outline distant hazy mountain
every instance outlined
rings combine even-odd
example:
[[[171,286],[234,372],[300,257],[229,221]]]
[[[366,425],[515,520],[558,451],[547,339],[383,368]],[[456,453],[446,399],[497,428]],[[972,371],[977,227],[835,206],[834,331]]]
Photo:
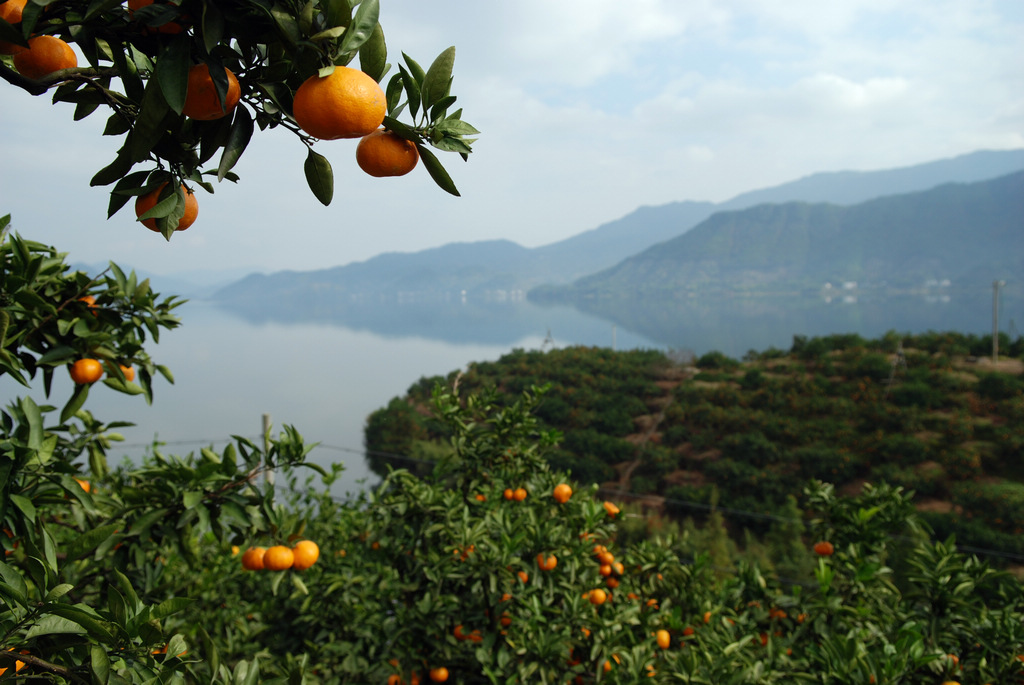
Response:
[[[839,289],[844,282],[857,282],[857,289],[882,288],[911,289],[948,282],[950,286],[989,285],[993,279],[1019,274],[1024,270],[1024,171],[972,184],[947,184],[922,192],[888,196],[849,206],[820,203],[761,204],[748,209],[715,214],[687,233],[647,249],[609,269],[584,278],[570,286],[542,288],[530,293],[538,299],[584,299],[746,291],[771,292],[817,289],[829,282]]]
[[[415,253],[386,253],[363,262],[311,272],[281,272],[265,276],[251,275],[216,292],[213,298],[225,302],[268,301],[308,309],[344,307],[346,302],[419,298],[432,300],[460,297],[463,290],[475,297],[503,297],[544,284],[566,284],[619,263],[625,256],[638,254],[647,248],[682,235],[717,212],[751,207],[759,204],[797,201],[851,204],[880,196],[924,190],[942,183],[972,181],[1000,176],[1024,168],[1024,150],[984,151],[921,165],[885,171],[820,173],[772,188],[746,193],[724,203],[680,202],[654,207],[642,207],[624,217],[559,242],[529,250],[507,240],[451,244]]]

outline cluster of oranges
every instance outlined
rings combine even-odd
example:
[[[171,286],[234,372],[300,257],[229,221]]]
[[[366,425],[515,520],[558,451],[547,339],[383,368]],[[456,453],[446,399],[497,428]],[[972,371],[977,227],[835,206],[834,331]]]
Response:
[[[414,143],[380,127],[383,123],[387,108],[386,95],[374,79],[362,71],[344,66],[336,66],[330,74],[323,76],[316,74],[310,77],[296,90],[293,103],[293,116],[300,128],[311,136],[324,140],[360,138],[356,151],[356,160],[359,167],[368,174],[375,177],[401,176],[413,171],[419,160],[419,151]]]
[[[319,547],[315,542],[308,540],[302,540],[290,548],[283,545],[276,545],[269,548],[259,547],[251,547],[242,554],[241,564],[244,569],[253,571],[260,570],[281,571],[290,569],[297,570],[305,570],[312,566],[319,557]]]
[[[40,80],[57,71],[78,67],[77,57],[68,43],[56,36],[40,35],[29,38],[27,47],[0,40],[0,54],[12,55],[15,68],[21,75],[33,80]],[[24,9],[28,0],[7,0],[0,4],[0,17],[13,27],[21,23]]]
[[[76,361],[69,366],[69,373],[74,383],[79,384],[91,384],[97,382],[103,375],[104,371],[103,364],[94,358],[84,358]],[[135,377],[135,371],[133,367],[122,365],[118,366],[126,381],[134,381]]]
[[[594,545],[593,551],[599,565],[598,570],[599,574],[606,579],[605,582],[609,589],[614,589],[618,587],[620,583],[620,579],[625,570],[624,565],[620,562],[616,561],[614,556],[605,545]]]
[[[514,489],[510,488],[506,488],[503,493],[504,499],[510,501],[516,501],[520,502],[525,500],[527,498],[528,494],[527,490],[523,487],[519,487]]]

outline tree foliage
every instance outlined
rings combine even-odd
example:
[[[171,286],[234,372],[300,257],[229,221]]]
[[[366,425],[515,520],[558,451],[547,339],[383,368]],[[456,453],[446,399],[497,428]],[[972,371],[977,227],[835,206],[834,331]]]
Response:
[[[122,139],[113,160],[93,176],[92,186],[111,186],[109,217],[133,198],[168,184],[173,191],[181,183],[198,185],[213,193],[212,179],[237,181],[233,170],[256,130],[288,129],[309,149],[303,171],[311,190],[322,203],[329,204],[333,195],[333,170],[326,156],[314,150],[314,140],[299,128],[292,115],[295,91],[310,77],[354,62],[377,82],[394,70],[386,85],[387,112],[384,127],[415,143],[427,170],[441,189],[458,195],[454,182],[430,148],[458,153],[467,160],[476,130],[463,120],[451,88],[455,49],[447,48],[425,68],[403,52],[401,65],[391,65],[382,27],[378,21],[378,0],[173,0],[125,5],[110,1],[78,3],[55,0],[29,0],[18,26],[0,20],[0,39],[24,47],[32,35],[55,35],[75,44],[89,65],[61,70],[34,81],[16,72],[7,60],[0,62],[0,77],[36,96],[52,92],[53,101],[73,104],[76,122],[99,111],[109,112],[103,134]],[[206,121],[183,116],[190,66],[207,64],[221,103],[229,86],[225,67],[238,77],[242,101],[227,117]],[[184,211],[184,193],[170,192],[148,214],[169,239]]]

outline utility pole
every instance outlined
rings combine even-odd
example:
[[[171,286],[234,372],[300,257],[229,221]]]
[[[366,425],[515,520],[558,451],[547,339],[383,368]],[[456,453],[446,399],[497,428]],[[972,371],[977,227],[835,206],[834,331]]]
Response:
[[[993,280],[993,318],[992,341],[992,359],[993,363],[998,362],[999,346],[998,306],[998,300],[999,288],[1005,284],[1005,281],[997,280]]]

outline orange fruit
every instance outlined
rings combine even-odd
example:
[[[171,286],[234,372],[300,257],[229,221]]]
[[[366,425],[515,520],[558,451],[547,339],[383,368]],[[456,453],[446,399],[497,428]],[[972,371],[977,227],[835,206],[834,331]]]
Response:
[[[528,495],[527,489],[521,487],[516,489],[515,489],[513,494],[515,501],[522,501],[526,499]]]
[[[694,634],[695,633],[695,629],[691,626],[686,626],[683,630],[682,632],[683,636],[690,636]]]
[[[432,682],[446,682],[449,677],[448,669],[444,667],[438,667],[430,670],[429,677]]]
[[[503,493],[503,498],[510,501],[514,499],[514,491],[510,488],[506,488]]]
[[[124,376],[126,381],[130,382],[134,381],[136,374],[134,368],[130,366],[119,365],[120,370]]]
[[[228,81],[228,88],[222,104],[210,73],[209,64],[202,63],[191,67],[189,71],[186,96],[182,111],[185,116],[198,120],[214,120],[227,116],[237,105],[241,96],[240,85],[236,76],[229,69],[224,68]]]
[[[313,137],[326,140],[345,138],[360,138],[376,131],[382,123],[386,112],[386,96],[376,81],[362,71],[343,66],[336,66],[331,74],[325,77],[315,74],[309,78],[296,90],[293,103],[293,115],[300,128]]]
[[[516,573],[521,582],[525,583],[529,581],[529,576],[527,572],[525,571],[520,571]]]
[[[484,494],[479,493],[475,495],[475,499],[480,502],[485,502],[487,498]]]
[[[572,488],[568,485],[563,483],[556,486],[553,492],[553,496],[556,501],[560,503],[566,503],[571,497],[573,493]]]
[[[381,129],[361,138],[356,148],[356,160],[359,167],[368,174],[375,177],[393,177],[405,175],[412,171],[419,161],[419,153],[414,143],[404,139],[390,131]]]
[[[624,565],[620,562],[613,562],[611,565],[612,569],[616,574],[620,576],[624,574]]]
[[[243,553],[241,562],[244,569],[249,570],[263,570],[264,566],[265,548],[261,547],[251,547]]]
[[[155,26],[146,26],[144,30],[148,32],[153,32],[173,35],[178,34],[185,30],[185,26],[175,21],[171,21],[161,25]],[[143,7],[153,4],[154,0],[128,0],[129,16],[133,15],[135,11]],[[159,3],[162,4],[170,4],[168,3]]]
[[[0,17],[11,25],[15,25],[21,22],[22,18],[23,10],[29,0],[7,0],[4,2],[0,2]],[[0,54],[12,55],[25,50],[25,48],[19,45],[5,41],[0,41]]]
[[[292,568],[299,570],[304,570],[312,566],[317,560],[319,556],[319,550],[318,546],[315,542],[308,540],[304,540],[297,543],[292,549],[294,559],[293,560]]]
[[[658,646],[662,649],[668,649],[671,643],[671,639],[669,631],[662,629],[656,631],[655,635]]]
[[[272,571],[277,571],[290,569],[294,562],[294,554],[290,548],[282,545],[276,545],[267,549],[263,557],[264,569]]]
[[[69,367],[69,372],[72,379],[76,384],[92,384],[99,380],[103,374],[103,367],[97,359],[85,358],[76,361]]]
[[[188,229],[195,221],[198,215],[198,202],[194,194],[182,184],[186,199],[185,212],[176,227],[175,231],[183,231]],[[136,202],[135,209],[137,217],[141,217],[156,205],[160,198],[161,192],[167,184],[165,183],[158,188],[146,194],[139,196]],[[142,221],[143,225],[155,232],[159,232],[156,218],[150,218]]]
[[[555,569],[557,566],[557,559],[555,555],[551,555],[546,558],[542,554],[538,554],[536,558],[538,567],[543,571],[549,571]]]
[[[606,580],[606,586],[611,589],[615,589],[619,586],[620,582],[617,578],[613,577],[607,577]]]
[[[813,551],[820,556],[831,556],[834,552],[834,547],[832,543],[827,541],[819,541],[813,547]]]
[[[15,664],[15,673],[20,672],[25,666],[25,662],[16,659]],[[8,669],[5,667],[0,669],[0,676],[4,675]],[[13,646],[6,651],[10,651],[9,652],[14,650]],[[24,650],[20,653],[27,654],[27,651]]]
[[[599,588],[591,590],[589,594],[589,600],[592,604],[596,605],[600,605],[606,602],[608,596],[605,590]]]
[[[614,504],[610,502],[606,501],[603,504],[604,507],[609,516],[613,517],[620,513],[620,509]]]
[[[42,35],[28,39],[29,49],[17,52],[14,56],[14,65],[18,72],[29,79],[38,80],[60,70],[78,67],[77,57],[69,44],[57,37],[48,35]]]
[[[610,565],[615,562],[615,558],[612,553],[605,550],[598,554],[598,559],[601,565]]]
[[[87,492],[87,493],[91,491],[91,485],[88,481],[81,479],[75,478],[76,483],[81,487],[83,491]]]
[[[706,611],[703,616],[703,620],[705,624],[706,624],[710,623],[712,616],[712,612],[710,611]]]

